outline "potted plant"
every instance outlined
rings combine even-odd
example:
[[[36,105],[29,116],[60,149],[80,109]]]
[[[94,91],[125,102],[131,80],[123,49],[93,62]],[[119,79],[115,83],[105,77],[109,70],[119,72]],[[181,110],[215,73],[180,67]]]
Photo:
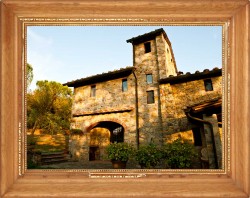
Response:
[[[191,141],[180,139],[182,138],[179,138],[177,139],[171,143],[166,143],[168,144],[164,145],[163,151],[165,160],[167,167],[167,168],[176,169],[191,168],[193,160],[198,156],[198,155],[197,151],[192,143],[189,142]]]
[[[135,158],[138,162],[142,169],[143,168],[155,168],[155,167],[161,159],[162,158],[162,154],[160,149],[155,144],[151,143],[147,145],[144,145],[140,146],[138,150],[136,151]]]
[[[113,168],[118,169],[122,169],[126,168],[126,164],[129,159],[134,153],[134,147],[127,143],[122,142],[118,143],[112,143],[106,147],[107,157],[107,158],[111,160],[113,167]]]

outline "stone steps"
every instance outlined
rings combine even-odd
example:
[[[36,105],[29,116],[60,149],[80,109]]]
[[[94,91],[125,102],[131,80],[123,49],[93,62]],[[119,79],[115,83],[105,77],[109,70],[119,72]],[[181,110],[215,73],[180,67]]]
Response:
[[[67,162],[69,158],[69,155],[64,153],[63,150],[62,152],[48,153],[41,153],[41,165],[45,165],[57,163]]]

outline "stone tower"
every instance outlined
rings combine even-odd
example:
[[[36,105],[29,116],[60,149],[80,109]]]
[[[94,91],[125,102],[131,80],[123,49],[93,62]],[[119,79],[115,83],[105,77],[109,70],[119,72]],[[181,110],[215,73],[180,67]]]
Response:
[[[133,63],[136,68],[144,70],[146,72],[152,72],[152,70],[157,70],[159,73],[159,78],[165,78],[171,75],[175,76],[177,73],[177,69],[171,43],[168,38],[166,33],[163,28],[132,38],[126,41],[132,43],[133,47]]]
[[[162,113],[160,99],[161,95],[159,87],[159,80],[163,78],[169,77],[170,75],[177,76],[177,70],[173,52],[170,42],[164,30],[161,28],[143,35],[137,36],[126,41],[133,44],[133,64],[135,68],[135,72],[137,87],[137,113],[138,125],[139,143],[147,143],[152,141],[157,142],[161,142],[163,139],[163,134]]]

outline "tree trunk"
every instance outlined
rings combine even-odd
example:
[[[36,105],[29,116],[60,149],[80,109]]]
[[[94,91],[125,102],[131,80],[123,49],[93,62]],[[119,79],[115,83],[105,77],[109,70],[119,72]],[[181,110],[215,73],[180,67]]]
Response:
[[[32,129],[31,134],[33,137],[37,126],[38,120],[36,120]]]

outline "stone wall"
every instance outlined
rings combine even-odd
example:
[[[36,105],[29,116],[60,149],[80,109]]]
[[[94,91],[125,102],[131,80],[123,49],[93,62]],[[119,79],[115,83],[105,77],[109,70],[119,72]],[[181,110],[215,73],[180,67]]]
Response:
[[[124,109],[133,109],[135,105],[135,81],[133,75],[130,75],[127,79],[128,85],[128,90],[125,92],[122,91],[122,80],[126,78],[126,77],[99,83],[96,83],[96,96],[91,98],[90,94],[91,90],[91,85],[84,86],[75,88],[74,93],[72,112],[73,115],[78,114],[88,114],[99,112],[106,112],[119,110]]]
[[[193,127],[191,123],[189,123],[186,117],[184,110],[187,106],[191,106],[197,104],[221,97],[222,95],[222,90],[221,85],[222,81],[222,77],[214,77],[211,78],[213,85],[213,91],[205,91],[204,82],[203,80],[198,80],[181,83],[172,85],[168,84],[163,84],[159,87],[161,87],[161,95],[162,113],[162,117],[164,121],[164,131],[168,134],[176,133],[177,132],[190,130]]]
[[[136,132],[135,123],[135,114],[134,110],[130,112],[118,113],[105,114],[95,115],[84,116],[76,117],[72,118],[71,128],[75,128],[80,129],[84,131],[84,133],[89,133],[92,128],[90,127],[98,123],[105,121],[109,121],[117,123],[123,126],[124,128],[124,140],[127,141],[131,142],[135,142],[135,130]]]
[[[71,155],[71,159],[74,160],[83,162],[87,163],[89,161],[91,150],[90,152],[90,148],[96,148],[95,159],[96,160],[105,160],[107,159],[106,152],[106,148],[110,143],[110,131],[107,129],[98,127],[91,130],[87,133],[85,133],[81,135],[71,135],[70,138],[69,147],[69,151]]]
[[[166,68],[166,77],[169,77],[171,75],[175,76],[177,75],[176,66],[174,55],[172,48],[172,46],[168,46],[170,45],[166,42],[164,42],[165,52],[166,57],[165,60],[165,65],[164,65]],[[161,74],[161,78],[165,78],[163,74]]]
[[[161,35],[156,37],[157,49],[157,55],[159,67],[159,70],[160,78],[165,78],[170,76],[171,75],[175,76],[177,75],[175,65],[174,57],[171,46],[167,43],[163,35]]]
[[[151,52],[145,53],[144,43],[138,44],[134,46],[135,71],[138,81],[138,96],[139,118],[140,143],[147,143],[151,141],[158,142],[162,140],[162,122],[160,112],[161,107],[159,101],[159,88],[158,79],[166,77],[170,75],[176,75],[172,56],[170,48],[167,43],[163,35],[159,35],[153,40],[149,41],[151,44]],[[147,91],[154,91],[154,104],[147,104]],[[146,79],[146,74],[152,74],[153,78],[153,84],[147,84]],[[172,64],[169,64],[171,61],[172,58]],[[166,66],[166,62],[168,63]]]
[[[144,43],[141,43],[134,46],[134,65],[137,69],[137,73],[141,73],[139,71],[143,72],[144,74],[147,73],[154,73],[155,78],[157,78],[158,74],[157,68],[158,69],[159,67],[159,77],[161,78],[165,78],[171,76],[169,75],[177,76],[175,66],[174,57],[171,46],[168,44],[162,34],[158,36],[153,40],[147,41],[151,43],[151,52],[147,53],[145,53]]]
[[[129,143],[135,144],[136,140],[136,136],[135,119],[134,110],[130,112],[117,113],[97,115],[76,117],[72,118],[72,122],[71,127],[81,129],[84,131],[84,135],[81,136],[77,135],[71,136],[71,142],[70,151],[72,155],[72,160],[78,160],[84,162],[88,162],[89,158],[90,147],[97,146],[100,150],[100,160],[105,159],[105,148],[110,142],[109,140],[111,131],[101,128],[97,128],[91,129],[96,124],[105,121],[109,121],[117,123],[122,125],[124,129],[124,141]],[[96,138],[98,133],[102,139]],[[104,130],[102,132],[99,130]]]
[[[95,124],[106,121],[114,122],[119,124],[123,126],[124,130],[124,141],[135,142],[136,135],[135,134],[135,82],[133,74],[127,77],[128,86],[128,90],[124,92],[122,90],[122,80],[126,78],[121,78],[100,83],[96,83],[96,97],[90,97],[91,85],[75,88],[74,93],[74,99],[72,111],[73,118],[72,116],[71,128],[81,129],[85,134],[82,136],[72,136],[71,141],[71,153],[73,159],[77,159],[84,162],[89,160],[90,147],[97,146],[100,148],[100,159],[103,159],[106,144],[109,144],[109,140],[104,143],[98,143],[94,140],[93,133],[94,133],[92,129]],[[110,136],[111,131],[108,131],[108,132]]]
[[[81,135],[72,135],[70,136],[69,145],[69,152],[72,160],[74,161],[78,161],[85,162],[89,161],[89,144],[88,146],[89,140],[89,134],[85,133],[87,134]]]
[[[105,160],[106,158],[105,147],[110,143],[109,141],[109,137],[110,135],[108,130],[103,128],[97,128],[91,130],[90,133],[85,133],[82,135],[72,135],[70,136],[69,147],[69,152],[71,156],[71,160],[76,161],[80,161],[87,164],[90,159],[90,148],[95,146],[98,150],[98,157],[96,153],[95,160]],[[98,137],[95,135],[99,135]]]

